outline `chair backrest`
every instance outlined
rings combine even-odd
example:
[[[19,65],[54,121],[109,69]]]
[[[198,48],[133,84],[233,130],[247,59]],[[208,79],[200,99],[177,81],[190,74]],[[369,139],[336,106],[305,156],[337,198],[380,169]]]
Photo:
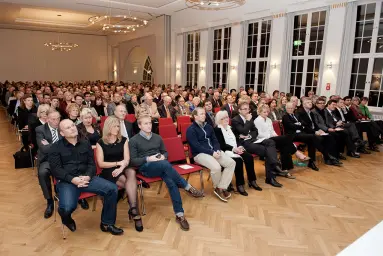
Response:
[[[190,116],[178,116],[177,118],[177,122],[178,124],[183,123],[190,123],[191,121],[191,120]]]
[[[172,118],[159,118],[159,126],[165,125],[169,125],[174,123],[173,122]]]
[[[280,124],[278,121],[274,121],[273,124],[274,131],[279,135],[277,136],[281,136],[282,134]]]
[[[96,175],[100,175],[102,171],[102,170],[99,166],[97,161],[96,152],[96,148],[94,148],[93,151],[94,155],[94,159],[96,167]]]
[[[159,135],[163,138],[171,138],[178,137],[177,133],[176,128],[173,123],[169,125],[165,125],[159,126]]]
[[[177,161],[186,160],[184,148],[181,138],[177,137],[173,137],[175,138],[169,138],[163,139],[166,149],[168,153],[168,160],[169,162],[173,162]]]
[[[106,120],[108,117],[109,116],[101,116],[100,124],[100,128],[103,129],[104,124]]]
[[[136,118],[134,114],[126,114],[125,119],[126,120],[130,122],[130,123],[134,123],[136,120]]]
[[[183,143],[187,142],[186,134],[187,130],[191,124],[192,123],[184,123],[180,124],[180,130],[181,134],[182,142],[185,142]]]
[[[216,113],[220,111],[222,109],[220,107],[216,107],[215,109],[214,107],[214,113]]]
[[[97,119],[94,117],[92,117],[92,124],[96,124],[97,123]]]

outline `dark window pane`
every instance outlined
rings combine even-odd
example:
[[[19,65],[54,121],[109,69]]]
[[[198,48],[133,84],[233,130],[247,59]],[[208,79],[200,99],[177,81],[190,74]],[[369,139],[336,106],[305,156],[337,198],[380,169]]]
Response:
[[[321,55],[323,42],[322,41],[318,41],[317,44],[316,51],[316,55]]]
[[[308,54],[311,55],[315,55],[316,53],[316,42],[314,41],[315,42],[310,42],[309,47],[309,49]]]
[[[290,86],[290,93],[293,94],[294,94],[294,86]]]
[[[259,64],[259,72],[265,72],[266,66],[265,67],[265,62],[264,61],[260,61]]]
[[[253,24],[255,23],[250,23],[248,27],[248,35],[254,34],[253,33]]]
[[[246,65],[246,73],[250,73],[250,70],[252,62],[247,62]]]
[[[256,67],[256,62],[252,62],[251,71],[253,73],[255,73]]]
[[[252,53],[251,58],[256,58],[257,56],[257,47],[253,47],[253,49]]]
[[[297,73],[296,76],[296,85],[302,85],[302,73]]]
[[[356,24],[355,33],[355,37],[362,37],[363,35],[363,22],[357,22]]]
[[[262,34],[261,37],[261,45],[265,45],[266,43],[266,34]]]
[[[357,73],[358,71],[358,69],[359,59],[355,58],[354,60],[353,58],[352,65],[352,69],[351,73]]]
[[[295,73],[292,73],[290,79],[290,85],[295,85]]]
[[[268,45],[269,47],[270,41],[270,33],[267,33],[266,38],[266,45]]]
[[[324,38],[324,34],[325,26],[320,26],[318,29],[318,36],[317,40],[323,40]]]
[[[263,84],[264,80],[264,75],[262,74],[258,74],[258,84]]]
[[[253,72],[250,76],[250,84],[254,85],[253,84],[255,83],[255,75]]]
[[[360,53],[361,49],[361,43],[362,39],[355,39],[354,46],[354,53]]]
[[[314,72],[315,72],[319,73],[320,63],[320,59],[315,59],[315,65]]]
[[[294,18],[294,29],[298,28],[300,25],[299,15],[296,15]]]
[[[366,21],[364,25],[364,28],[363,37],[370,37],[372,36],[373,28],[373,21]]]
[[[313,72],[314,70],[314,59],[309,59],[307,63],[308,63],[307,66],[307,72]]]
[[[253,47],[248,47],[247,50],[247,58],[251,58],[252,48]]]
[[[298,97],[299,98],[300,98],[301,92],[301,87],[298,87],[298,85],[295,89],[295,91],[294,95]]]
[[[245,81],[246,84],[250,84],[250,74],[246,74]]]
[[[320,14],[319,25],[323,26],[325,25],[326,17],[326,11],[321,11]]]
[[[311,26],[318,26],[319,22],[319,12],[313,12],[312,15]]]
[[[269,48],[267,45],[265,48],[265,57],[268,57]]]
[[[353,97],[354,97],[355,93],[355,91],[354,90],[350,90],[348,96]]]
[[[260,57],[265,57],[265,50],[266,50],[264,46],[261,46],[260,49]]]
[[[376,48],[376,52],[379,53],[383,52],[383,42],[382,37],[379,37],[377,41]]]
[[[291,72],[296,72],[296,70],[297,60],[292,60],[291,68]]]
[[[295,29],[293,32],[293,41],[295,41],[299,39],[299,32],[300,30]]]
[[[364,91],[360,90],[356,90],[358,91],[355,91],[355,96],[360,98],[364,97]]]
[[[382,74],[383,64],[383,58],[375,58],[374,63],[373,70],[373,74],[377,74],[380,75]]]
[[[383,105],[383,93],[380,93],[379,102],[378,103],[378,107],[382,107]]]
[[[247,45],[250,46],[254,45],[253,44],[253,39],[252,41],[253,37],[252,36],[248,36],[248,41]]]
[[[368,61],[370,60],[366,58],[362,58],[360,59],[359,68],[359,73],[367,73],[368,65]]]
[[[358,75],[356,87],[356,89],[360,89],[363,90],[365,89],[366,75]]]
[[[361,53],[368,53],[370,52],[371,44],[371,39],[369,38],[363,38],[362,43]]]
[[[364,20],[366,5],[360,5],[359,7],[358,5],[357,12],[357,21]]]
[[[304,60],[298,60],[297,72],[303,72],[303,70]]]
[[[313,27],[311,28],[310,37],[310,41],[314,41],[317,40],[318,27]]]
[[[307,27],[307,19],[308,15],[307,14],[303,14],[302,16],[301,14],[301,27],[303,28]]]
[[[299,37],[299,41],[300,40],[303,42],[305,42],[306,36],[306,29],[300,29]]]
[[[306,87],[311,86],[313,82],[313,73],[307,73],[306,78]],[[306,90],[307,91],[308,91],[307,87]]]
[[[375,12],[375,8],[376,4],[374,3],[370,3],[372,4],[368,4],[366,10],[365,19],[368,20],[373,20],[374,18]]]
[[[355,89],[356,85],[357,75],[351,75],[350,85],[350,89]]]

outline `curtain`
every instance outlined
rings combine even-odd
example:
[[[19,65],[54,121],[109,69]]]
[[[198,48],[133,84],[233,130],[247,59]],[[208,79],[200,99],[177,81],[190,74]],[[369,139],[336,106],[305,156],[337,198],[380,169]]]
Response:
[[[287,12],[286,17],[285,30],[284,28],[285,33],[283,45],[283,52],[281,60],[280,71],[280,91],[282,91],[288,93],[289,91],[290,75],[291,65],[291,61],[293,37],[294,15],[293,13],[288,13]]]
[[[206,86],[208,89],[211,85],[213,88],[213,43],[214,39],[213,36],[214,30],[213,28],[209,28],[208,31],[208,36],[207,51],[207,55],[205,71],[206,77]]]
[[[249,21],[243,21],[241,24],[241,41],[240,47],[239,58],[237,78],[237,88],[233,88],[237,90],[241,86],[245,86],[246,80],[245,82],[246,68],[246,63],[247,55],[246,57],[247,49],[247,33]]]
[[[321,58],[320,61],[319,74],[320,76],[317,84],[316,93],[318,95],[322,95],[325,91],[325,87],[323,83],[323,74],[327,67],[327,61],[325,57],[326,55],[327,42],[332,39],[328,39],[327,36],[328,32],[328,28],[330,25],[329,21],[330,13],[331,10],[330,7],[326,8],[326,17],[325,24],[326,24],[324,32],[324,37],[323,39],[324,45],[322,48]],[[301,96],[305,95],[308,91],[306,90],[310,90],[312,89],[306,87],[303,94],[303,91],[301,91]]]
[[[342,42],[342,46],[340,58],[339,62],[339,66],[337,79],[336,94],[343,96],[348,95],[348,91],[350,82],[351,69],[352,65],[353,55],[354,42],[355,20],[357,9],[357,2],[348,2],[346,7],[345,20],[344,24],[345,24]]]
[[[187,62],[186,64],[187,58],[187,39],[188,35],[189,34],[185,33],[183,35],[183,48],[181,56],[182,56],[181,73],[181,81],[183,86],[186,86],[187,82]]]

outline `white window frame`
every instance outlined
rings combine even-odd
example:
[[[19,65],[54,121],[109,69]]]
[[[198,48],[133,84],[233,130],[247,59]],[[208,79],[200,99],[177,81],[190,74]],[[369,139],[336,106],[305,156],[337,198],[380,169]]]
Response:
[[[351,66],[351,70],[349,70],[349,83],[347,84],[348,88],[348,96],[352,90],[356,93],[356,91],[363,91],[363,97],[370,97],[371,80],[373,75],[374,61],[379,58],[383,59],[383,52],[379,53],[376,53],[376,50],[378,35],[380,19],[380,14],[382,6],[382,1],[358,1],[358,6],[366,5],[375,3],[376,4],[375,8],[375,12],[373,22],[373,28],[371,40],[370,53],[354,53],[355,39],[357,16],[355,16],[353,21],[354,23],[352,34],[353,32],[352,44],[349,46],[352,47],[352,63],[356,59],[368,59],[368,65],[364,90],[360,89],[356,89],[356,84],[354,89],[350,89],[352,80],[351,77],[354,74],[365,74],[363,73],[356,73],[352,73],[352,64]],[[372,112],[382,112],[382,107],[378,107],[376,106],[368,106]],[[383,94],[383,90],[378,90],[379,94]],[[383,81],[381,77],[381,85]],[[382,35],[379,37],[383,37]],[[379,97],[378,102],[379,104]]]
[[[328,22],[329,11],[324,8],[320,8],[314,10],[298,12],[294,13],[294,20],[295,16],[307,14],[307,22],[305,39],[304,43],[305,43],[304,53],[303,56],[294,56],[291,51],[291,65],[289,73],[289,86],[287,92],[290,92],[292,85],[294,87],[294,91],[293,95],[296,95],[295,91],[297,86],[295,83],[293,85],[291,84],[292,68],[292,64],[293,60],[303,60],[302,80],[301,87],[300,97],[305,96],[306,92],[306,85],[308,61],[311,60],[315,60],[319,59],[319,64],[318,77],[316,89],[316,93],[320,95],[321,89],[321,79],[322,77],[324,56]],[[326,13],[325,23],[324,28],[324,33],[322,42],[322,46],[321,55],[309,55],[310,39],[312,17],[312,13],[320,12],[324,11],[327,12]],[[292,24],[293,28],[292,30],[294,34],[294,23]],[[294,49],[294,46],[291,48]],[[308,87],[311,89],[311,86]]]
[[[231,51],[230,46],[231,48],[231,40],[232,30],[231,26],[226,26],[222,27],[216,28],[213,31],[213,50],[212,59],[213,63],[212,68],[213,84],[213,88],[218,88],[219,85],[222,85],[224,89],[225,88],[229,88],[229,83],[230,69],[229,62],[230,64]],[[221,30],[222,35],[219,50],[220,48],[220,59],[218,60],[214,60],[214,55],[215,31],[218,31],[216,30]],[[229,28],[229,42],[228,49],[229,53],[228,55],[228,59],[223,59],[224,57],[224,53],[225,29]],[[219,66],[219,71],[218,75],[219,75],[218,83],[214,81],[214,76],[218,73],[213,71],[215,66]],[[224,69],[225,66],[226,68],[226,81],[223,81]]]
[[[246,46],[246,53],[245,76],[245,87],[249,87],[254,89],[254,91],[258,91],[258,81],[260,62],[265,62],[264,71],[265,69],[263,81],[262,91],[266,91],[267,87],[267,82],[269,70],[271,42],[271,38],[272,22],[273,24],[271,17],[266,19],[256,20],[249,22],[247,27]],[[256,48],[256,58],[251,58],[253,57],[248,58],[247,51],[249,47],[248,43],[249,35],[249,28],[250,24],[254,24],[258,22],[258,28]],[[261,45],[262,27],[262,22],[270,22],[270,30],[265,34],[270,33],[268,44]],[[253,84],[247,83],[246,78],[247,74],[252,75],[253,72],[248,73],[247,70],[248,63],[253,63],[253,66],[255,62],[255,70],[254,74],[255,78]],[[268,48],[267,57],[260,57],[260,52],[261,46],[265,46],[269,47]],[[255,46],[253,41],[253,47]]]
[[[199,75],[200,45],[201,33],[198,31],[194,31],[196,32],[187,33],[186,66],[186,85],[189,86],[194,87],[194,85],[198,85]],[[192,40],[193,41],[189,42],[189,36],[191,36]],[[190,52],[189,50],[189,45],[191,50]],[[191,59],[190,60],[189,55],[191,55]]]

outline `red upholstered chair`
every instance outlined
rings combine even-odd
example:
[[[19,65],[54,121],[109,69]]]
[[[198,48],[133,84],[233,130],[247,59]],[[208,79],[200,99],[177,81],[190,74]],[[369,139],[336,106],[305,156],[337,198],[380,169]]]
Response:
[[[214,107],[214,113],[216,113],[220,111],[222,109],[220,107],[216,107],[215,109]]]
[[[104,124],[105,120],[109,117],[105,116],[101,116],[100,124],[100,128],[103,129]]]
[[[159,118],[159,126],[166,125],[170,125],[170,124],[174,125],[173,122],[172,118]]]
[[[187,181],[189,178],[190,174],[194,173],[199,172],[200,176],[201,189],[203,192],[204,188],[203,177],[203,169],[201,166],[193,164],[188,163],[185,155],[184,148],[181,138],[177,137],[175,138],[171,138],[163,139],[166,148],[168,153],[168,161],[171,163],[177,162],[177,164],[173,164],[174,169],[181,175],[187,175]],[[179,166],[186,165],[186,164],[192,168],[188,169],[184,169]],[[181,162],[184,161],[184,164],[180,163],[178,162]]]
[[[97,123],[97,119],[94,117],[92,117],[92,124],[96,124]]]
[[[136,120],[136,118],[134,114],[126,114],[125,119],[126,120],[130,122],[130,123],[134,123]]]
[[[191,119],[190,116],[178,116],[177,119],[177,123],[178,127],[177,127],[178,129],[176,130],[180,133],[181,132],[181,128],[180,124],[189,123],[191,123]]]
[[[274,131],[276,132],[279,137],[280,135],[281,137],[282,133],[280,125],[280,122],[276,121],[274,121],[273,124]]]
[[[146,215],[146,208],[144,202],[143,187],[142,183],[144,182],[148,184],[160,181],[161,182],[157,192],[157,194],[160,194],[163,182],[161,178],[159,177],[154,177],[152,178],[146,177],[138,173],[136,174],[137,182],[139,182],[138,186],[140,195],[141,207],[141,213],[142,215]]]
[[[176,128],[173,123],[169,125],[160,125],[159,128],[159,134],[163,139],[165,138],[169,138],[178,137],[177,130],[176,132]]]
[[[187,141],[186,134],[187,130],[191,124],[192,123],[182,123],[184,124],[180,124],[181,131],[180,129],[182,141],[184,143],[188,142]]]

